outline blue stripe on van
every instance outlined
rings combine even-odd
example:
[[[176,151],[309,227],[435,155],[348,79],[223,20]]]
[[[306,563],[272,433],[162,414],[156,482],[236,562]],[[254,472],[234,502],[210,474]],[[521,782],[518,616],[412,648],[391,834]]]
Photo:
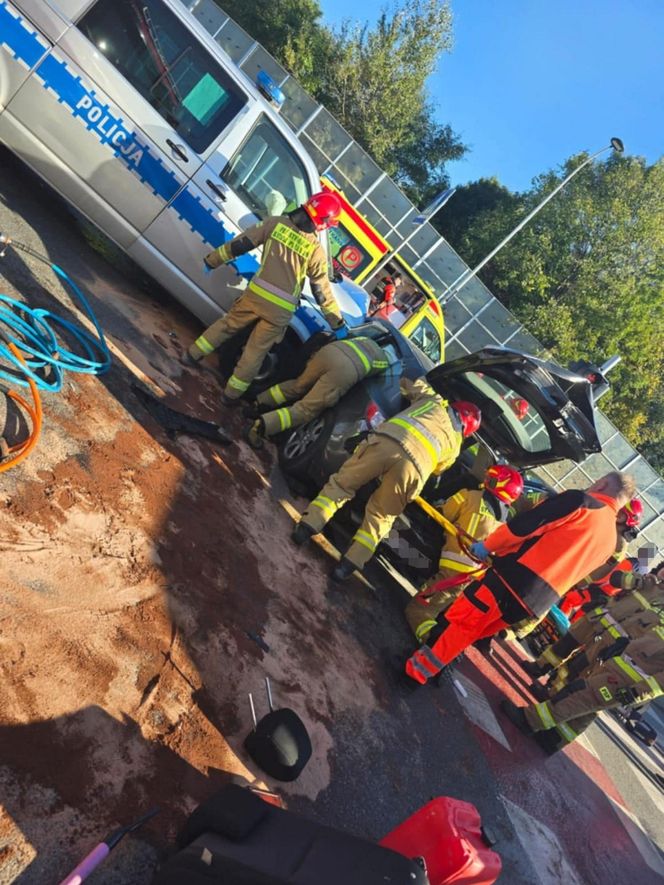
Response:
[[[187,188],[181,190],[176,174],[165,167],[159,157],[155,155],[145,143],[123,124],[122,118],[114,116],[97,98],[94,90],[86,87],[78,76],[71,71],[64,60],[59,60],[50,53],[34,71],[45,87],[53,92],[59,102],[68,107],[74,116],[82,120],[88,131],[94,134],[101,143],[109,147],[116,158],[137,175],[152,192],[166,202],[173,200],[171,207],[190,228],[212,247],[217,247],[234,236],[214,213],[204,207],[197,196]],[[0,0],[0,43],[6,45],[15,57],[32,69],[47,49],[27,21],[11,15],[5,0]],[[235,262],[241,275],[251,278],[260,265],[253,255],[245,255]],[[90,121],[91,111],[94,116],[94,122]]]
[[[0,45],[6,45],[12,53],[14,58],[22,62],[30,69],[34,66],[44,53],[49,49],[51,44],[42,40],[35,31],[30,29],[30,25],[21,18],[13,16],[3,1],[0,5]]]

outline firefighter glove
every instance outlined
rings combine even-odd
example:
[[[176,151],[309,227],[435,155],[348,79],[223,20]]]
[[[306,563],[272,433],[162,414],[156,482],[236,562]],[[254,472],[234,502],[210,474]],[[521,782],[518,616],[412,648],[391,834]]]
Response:
[[[470,545],[470,552],[474,558],[484,561],[488,560],[490,556],[489,552],[485,545],[483,541],[477,541]]]

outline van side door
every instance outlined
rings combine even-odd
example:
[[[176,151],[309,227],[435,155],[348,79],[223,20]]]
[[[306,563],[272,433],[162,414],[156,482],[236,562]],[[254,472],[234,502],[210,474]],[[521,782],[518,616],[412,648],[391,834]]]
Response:
[[[187,12],[168,0],[96,0],[62,36],[54,50],[41,62],[7,108],[25,136],[20,146],[45,177],[126,249],[183,188],[189,178],[200,168],[206,153],[221,131],[231,124],[247,104],[247,96],[214,60],[182,21]]]

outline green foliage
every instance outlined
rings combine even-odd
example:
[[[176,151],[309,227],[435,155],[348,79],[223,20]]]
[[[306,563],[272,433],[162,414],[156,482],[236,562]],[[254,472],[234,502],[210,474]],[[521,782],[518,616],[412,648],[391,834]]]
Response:
[[[404,0],[390,12],[384,11],[374,27],[346,20],[333,30],[321,24],[321,10],[317,0],[249,0],[237,5],[227,0],[216,0],[225,11],[263,45],[315,98],[321,102],[378,163],[403,186],[415,202],[425,202],[448,183],[444,164],[462,156],[466,149],[451,128],[436,121],[426,88],[426,80],[434,70],[438,59],[451,45],[451,13],[446,0]]]
[[[664,159],[649,167],[641,158],[613,157],[605,162],[592,164],[578,174],[489,264],[482,276],[488,286],[564,364],[582,356],[599,363],[612,354],[621,354],[622,362],[611,374],[612,391],[601,403],[608,414],[632,442],[656,459],[660,469],[664,466],[664,349]],[[527,193],[513,195],[476,214],[470,212],[465,230],[461,219],[457,219],[457,241],[466,260],[479,261],[508,231],[586,157],[582,155],[571,158],[562,170],[540,176]],[[456,194],[447,214],[454,214]]]
[[[459,254],[463,256],[470,267],[478,263],[509,230],[510,220],[514,216],[519,204],[518,197],[498,182],[496,178],[483,178],[477,181],[456,188],[453,200],[445,210],[434,217],[432,223]],[[478,230],[476,222],[480,216],[485,217],[492,210],[500,210],[495,212],[495,224],[497,228],[485,233]]]

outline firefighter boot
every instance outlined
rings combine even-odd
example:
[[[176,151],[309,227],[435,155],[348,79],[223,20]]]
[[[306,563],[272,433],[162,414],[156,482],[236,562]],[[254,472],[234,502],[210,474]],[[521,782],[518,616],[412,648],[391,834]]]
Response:
[[[353,574],[357,567],[352,562],[343,556],[332,572],[331,577],[332,581],[336,583],[342,583],[348,579]]]
[[[523,708],[518,706],[508,699],[503,699],[500,703],[501,709],[514,725],[524,734],[531,737],[535,734],[530,727],[527,722]]]
[[[550,692],[547,686],[536,681],[528,686],[528,690],[538,702],[543,702],[549,700],[550,696]]]
[[[552,668],[541,668],[535,661],[522,660],[520,663],[521,668],[534,680],[544,676]]]
[[[262,418],[257,418],[249,427],[244,430],[243,435],[244,438],[252,448],[257,450],[262,449],[265,439],[265,426]]]
[[[302,520],[300,520],[294,527],[291,535],[291,539],[296,545],[300,546],[310,540],[316,532],[313,528]]]

